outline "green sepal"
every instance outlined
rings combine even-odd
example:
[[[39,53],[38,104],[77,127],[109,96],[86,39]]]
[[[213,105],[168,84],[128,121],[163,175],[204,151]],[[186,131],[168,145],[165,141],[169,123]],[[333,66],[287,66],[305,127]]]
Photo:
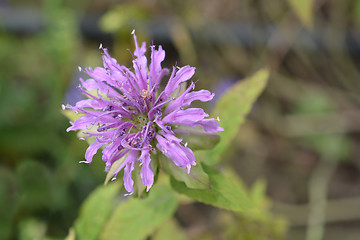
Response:
[[[210,181],[208,176],[204,171],[200,163],[196,163],[198,164],[196,166],[192,166],[189,175],[186,168],[182,168],[178,166],[175,165],[172,160],[168,159],[165,155],[160,154],[159,159],[161,168],[171,176],[177,180],[177,181],[184,182],[184,183],[188,188],[195,189],[210,189]]]
[[[126,154],[122,157],[113,163],[111,167],[106,176],[104,184],[105,186],[111,178],[112,179],[115,173],[121,165],[126,159],[129,153]]]
[[[220,137],[218,134],[214,133],[208,133],[203,130],[203,128],[199,127],[193,127],[183,126],[184,125],[175,127],[176,131],[176,136],[181,139],[188,144],[187,146],[194,151],[195,150],[206,150],[214,148],[219,142],[220,141]]]

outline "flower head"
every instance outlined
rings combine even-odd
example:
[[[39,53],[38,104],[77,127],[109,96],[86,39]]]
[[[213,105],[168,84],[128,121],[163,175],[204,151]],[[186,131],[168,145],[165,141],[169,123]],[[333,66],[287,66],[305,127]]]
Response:
[[[214,133],[223,130],[216,119],[209,118],[202,108],[187,108],[193,101],[198,100],[205,102],[211,100],[215,95],[206,90],[194,91],[195,83],[191,82],[185,91],[181,92],[182,83],[188,81],[194,74],[196,68],[188,66],[173,68],[168,81],[164,89],[160,90],[160,80],[169,73],[168,69],[162,68],[161,64],[165,57],[165,51],[160,47],[151,46],[151,61],[148,68],[146,55],[146,45],[145,41],[139,47],[136,36],[133,30],[135,46],[133,65],[133,70],[118,64],[116,60],[110,56],[106,48],[100,47],[103,51],[103,67],[88,68],[83,71],[91,77],[85,81],[81,79],[80,91],[89,98],[78,102],[73,106],[69,105],[63,106],[83,115],[72,123],[67,131],[83,130],[87,138],[95,136],[95,141],[90,144],[85,154],[85,162],[89,164],[98,150],[103,147],[102,158],[106,163],[106,171],[110,170],[111,166],[121,158],[121,163],[114,173],[114,180],[120,171],[124,168],[124,185],[129,194],[134,193],[133,182],[131,175],[137,163],[141,168],[140,173],[143,184],[147,187],[147,192],[154,183],[154,170],[151,165],[151,155],[158,149],[179,167],[186,168],[189,173],[191,166],[196,165],[196,160],[192,151],[181,139],[176,136],[176,126],[183,125],[194,127],[200,126],[207,132]],[[96,130],[91,132],[90,128]]]

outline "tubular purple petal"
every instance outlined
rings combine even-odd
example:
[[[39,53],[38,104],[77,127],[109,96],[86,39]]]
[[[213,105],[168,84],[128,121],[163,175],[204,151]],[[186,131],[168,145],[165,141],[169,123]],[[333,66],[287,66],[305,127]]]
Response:
[[[151,51],[152,49],[151,56],[151,62],[149,67],[150,71],[150,86],[159,85],[162,77],[167,74],[169,73],[168,69],[162,69],[161,64],[162,62],[165,58],[165,51],[163,50],[161,44],[158,48],[158,50],[155,50],[155,46],[151,46]]]
[[[165,117],[162,120],[163,123],[174,124],[186,125],[190,126],[196,122],[201,120],[208,116],[209,115],[205,113],[203,109],[199,108],[188,108],[190,109],[176,111],[169,114]]]
[[[134,30],[132,34],[134,39],[135,44],[135,48],[134,55],[137,57],[143,56],[145,54],[146,50],[146,42],[143,42],[141,47],[139,48],[137,40],[137,35],[136,37]]]
[[[189,157],[187,153],[185,153],[182,147],[178,142],[170,141],[167,140],[158,134],[157,136],[156,134],[156,140],[157,138],[158,142],[157,146],[163,154],[169,158],[178,166],[184,168],[189,166],[190,165],[195,165],[195,163],[192,158],[187,158]]]
[[[180,108],[187,107],[184,104],[184,100],[186,95],[193,89],[194,89],[195,85],[193,82],[192,82],[189,87],[185,90],[183,94],[170,103],[165,110],[165,115],[166,115],[172,112],[179,110]]]
[[[221,131],[224,131],[224,129],[220,127],[218,121],[214,119],[206,119],[199,121],[195,123],[194,122],[194,126],[201,126],[206,132],[213,133]]]
[[[84,100],[80,100],[80,101],[76,103],[76,107],[79,108],[93,108],[95,110],[100,110],[107,106],[107,103],[102,101],[91,99],[86,99]]]
[[[135,166],[136,159],[138,155],[138,151],[130,151],[130,152],[126,160],[125,161],[124,178],[123,176],[124,186],[125,188],[128,193],[127,195],[129,195],[133,194],[134,191],[133,186],[134,182],[131,175],[132,175],[132,171],[134,170]]]
[[[101,142],[96,139],[87,149],[85,155],[85,157],[86,161],[81,161],[82,164],[82,162],[87,163],[91,163],[94,155],[95,155],[100,147],[104,145],[105,144]]]
[[[179,124],[192,127],[201,126],[205,131],[213,133],[223,130],[215,119],[207,119],[208,115],[200,108],[187,108],[193,101],[198,100],[205,102],[210,100],[215,96],[206,90],[194,91],[195,83],[191,83],[180,95],[181,85],[192,77],[196,71],[194,67],[186,66],[179,68],[175,66],[164,89],[160,89],[160,81],[170,71],[160,66],[165,58],[165,51],[160,47],[151,46],[151,55],[149,67],[146,55],[146,43],[144,42],[139,46],[135,33],[133,32],[135,47],[132,70],[117,63],[116,59],[112,58],[107,49],[100,46],[102,52],[103,67],[89,68],[81,70],[89,75],[89,79],[85,80],[81,79],[79,89],[88,99],[78,101],[75,106],[63,105],[63,109],[70,109],[81,116],[75,121],[70,122],[71,126],[66,131],[82,130],[85,135],[80,139],[88,139],[93,136],[97,139],[86,150],[84,162],[90,163],[98,150],[102,147],[102,160],[106,162],[104,171],[112,171],[114,181],[120,171],[124,170],[124,186],[129,195],[134,192],[132,173],[138,163],[141,167],[140,174],[141,180],[146,187],[146,191],[150,190],[154,182],[154,173],[159,171],[153,167],[158,165],[152,163],[151,154],[156,148],[177,165],[182,168],[186,168],[189,174],[191,167],[196,165],[196,159],[192,151],[172,129],[176,129]]]
[[[175,89],[179,87],[181,83],[186,81],[188,80],[194,75],[195,71],[195,67],[191,67],[187,65],[181,68],[176,72],[175,76],[170,78],[169,81],[164,90],[166,96],[169,96]]]
[[[139,160],[142,167],[140,173],[143,184],[147,187],[146,191],[149,191],[153,184],[154,180],[154,174],[152,168],[150,164],[151,160],[149,151],[147,150],[142,150],[141,153]]]
[[[214,94],[207,90],[202,90],[198,91],[194,91],[187,94],[186,93],[184,100],[182,108],[183,107],[190,105],[193,101],[198,100],[203,101],[201,102],[206,102],[212,100],[214,96]]]

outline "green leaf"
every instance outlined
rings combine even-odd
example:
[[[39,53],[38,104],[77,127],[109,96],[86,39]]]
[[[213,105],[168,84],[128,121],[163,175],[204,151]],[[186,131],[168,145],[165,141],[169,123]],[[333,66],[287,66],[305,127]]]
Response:
[[[253,185],[250,191],[250,196],[254,204],[259,207],[262,206],[262,205],[266,198],[266,183],[264,180],[260,179],[253,184]]]
[[[208,175],[203,171],[201,164],[198,163],[196,166],[192,166],[189,174],[187,173],[187,169],[177,166],[170,160],[166,157],[164,155],[160,154],[159,159],[162,169],[164,169],[169,175],[173,177],[177,180],[185,183],[188,188],[199,189],[208,189],[210,188],[210,184]]]
[[[129,199],[118,207],[110,219],[107,223],[105,228],[101,235],[100,239],[105,240],[114,240],[112,239],[121,240],[137,240],[144,239],[153,232],[156,228],[160,226],[175,213],[178,203],[177,198],[173,191],[167,186],[159,184],[152,187],[151,191],[146,199]]]
[[[194,151],[196,150],[200,150],[211,149],[219,143],[220,138],[218,134],[210,133],[205,132],[202,127],[196,127],[180,126],[176,128],[176,135],[180,138],[184,140],[182,141],[188,143],[188,147]]]
[[[23,220],[19,223],[18,227],[18,231],[19,237],[20,240],[39,239],[44,239],[47,227],[45,223],[40,221],[37,219],[32,218],[30,219]]]
[[[79,118],[84,115],[82,114],[78,114],[76,113],[72,110],[61,110],[61,113],[67,118],[71,121],[74,122]]]
[[[313,18],[313,1],[315,0],[287,0],[293,10],[305,26],[310,27],[312,26]]]
[[[73,228],[70,228],[69,231],[68,235],[66,236],[64,240],[76,240],[76,237],[75,232]]]
[[[77,239],[82,240],[88,240],[97,239],[105,223],[108,218],[113,207],[113,201],[120,188],[120,184],[115,183],[104,186],[101,186],[94,190],[91,194],[85,201],[81,208],[79,217],[75,223],[75,230]]]
[[[121,165],[126,159],[128,155],[128,153],[126,154],[122,157],[113,163],[109,171],[106,176],[106,178],[104,184],[105,185],[107,184],[109,180],[113,177],[115,173]]]
[[[220,161],[221,156],[227,149],[233,139],[236,135],[240,126],[245,120],[246,115],[250,112],[252,106],[264,89],[266,85],[269,75],[269,69],[262,69],[255,73],[255,74],[244,80],[240,81],[236,84],[221,97],[216,105],[212,115],[216,117],[219,116],[221,120],[220,124],[224,129],[224,131],[219,133],[221,140],[216,146],[216,147],[209,151],[200,153],[198,157],[203,158],[204,163],[212,165]]]
[[[228,174],[223,175],[218,171],[214,168],[207,166],[203,163],[203,169],[208,175],[210,179],[211,189],[192,189],[188,188],[185,184],[176,180],[172,176],[171,181],[171,185],[175,191],[188,196],[198,201],[215,206],[221,208],[229,210],[238,211],[251,211],[255,210],[253,205],[248,197],[244,187],[239,181],[237,177],[236,178]]]
[[[177,223],[175,219],[171,219],[168,221],[164,222],[152,237],[153,240],[167,240],[171,239],[172,240],[187,240],[188,238],[181,228]]]
[[[353,11],[354,15],[354,19],[355,25],[356,23],[358,27],[359,26],[360,20],[360,0],[356,0],[354,4]]]

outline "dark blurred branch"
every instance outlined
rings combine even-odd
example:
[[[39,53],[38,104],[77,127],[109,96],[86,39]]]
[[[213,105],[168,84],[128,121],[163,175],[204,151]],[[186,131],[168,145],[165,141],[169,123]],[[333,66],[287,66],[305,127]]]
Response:
[[[199,29],[189,29],[195,41],[202,42],[204,41],[216,44],[236,45],[239,44],[251,48],[262,46],[272,49],[282,49],[285,40],[289,34],[295,37],[294,47],[307,51],[320,51],[326,47],[329,43],[325,44],[327,40],[322,29],[309,30],[293,25],[291,29],[281,29],[271,24],[261,25],[248,22],[209,22]],[[3,30],[17,34],[35,34],[42,31],[46,28],[46,21],[41,11],[36,9],[0,7],[0,19]],[[163,42],[171,42],[172,19],[168,17],[154,19],[151,21],[133,21],[132,26],[128,26],[130,32],[135,26],[144,26],[155,41],[159,39]],[[99,21],[103,15],[86,13],[79,20],[79,29],[82,35],[86,38],[103,42],[112,38],[112,34],[106,33],[99,28]],[[360,43],[359,45],[360,34],[359,30],[346,32],[346,47],[352,55],[360,56]],[[334,50],[341,50],[345,47],[334,43],[330,47]],[[343,32],[336,33],[343,35]],[[276,33],[277,38],[273,38]]]
[[[34,34],[44,30],[46,25],[44,17],[41,12],[37,9],[27,8],[16,8],[0,7],[0,27],[7,31],[12,32],[18,34]]]

